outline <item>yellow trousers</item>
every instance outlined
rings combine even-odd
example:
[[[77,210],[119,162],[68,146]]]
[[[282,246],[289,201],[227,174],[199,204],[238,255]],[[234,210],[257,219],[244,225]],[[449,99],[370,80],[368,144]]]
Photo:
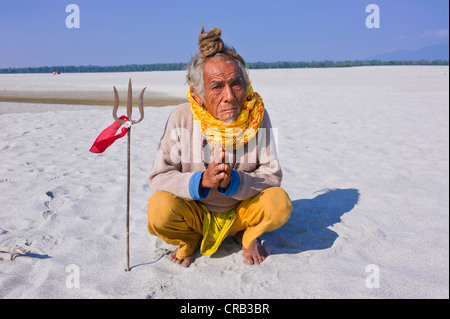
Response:
[[[150,198],[148,204],[148,229],[151,234],[159,237],[169,244],[179,246],[176,257],[179,259],[183,259],[192,254],[198,245],[202,236],[203,228],[203,211],[199,204],[193,200],[190,201],[184,200],[170,193],[163,191],[157,191]],[[257,238],[266,232],[272,231],[282,226],[289,218],[293,207],[288,195],[281,187],[271,187],[262,191],[257,195],[241,202],[236,209],[236,217],[228,232],[228,236],[233,236],[244,229],[242,243],[245,248],[251,248]]]

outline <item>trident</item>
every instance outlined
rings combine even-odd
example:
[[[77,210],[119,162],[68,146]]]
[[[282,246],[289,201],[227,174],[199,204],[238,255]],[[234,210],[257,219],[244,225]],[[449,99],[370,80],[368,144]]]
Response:
[[[143,99],[144,92],[146,87],[143,88],[140,94],[138,102],[138,106],[140,113],[140,118],[136,121],[132,120],[132,92],[131,77],[128,84],[127,109],[127,113],[128,121],[125,121],[117,117],[117,112],[119,104],[119,98],[117,90],[114,86],[114,98],[113,117],[115,121],[128,127],[127,138],[127,197],[126,220],[126,231],[127,253],[127,266],[126,271],[129,272],[130,270],[129,238],[129,219],[130,197],[130,140],[131,126],[139,123],[143,120],[144,116]]]

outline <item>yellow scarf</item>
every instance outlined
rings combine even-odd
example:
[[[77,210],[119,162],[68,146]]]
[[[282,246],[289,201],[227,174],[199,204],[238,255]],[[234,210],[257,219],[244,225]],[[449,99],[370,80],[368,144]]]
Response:
[[[238,118],[235,122],[228,124],[217,119],[199,105],[191,94],[191,87],[186,94],[189,101],[193,115],[194,120],[201,130],[204,137],[214,144],[223,144],[226,148],[230,150],[239,148],[245,144],[256,135],[264,115],[264,104],[259,94],[253,91],[251,84],[249,84],[247,94],[244,101],[242,111]]]

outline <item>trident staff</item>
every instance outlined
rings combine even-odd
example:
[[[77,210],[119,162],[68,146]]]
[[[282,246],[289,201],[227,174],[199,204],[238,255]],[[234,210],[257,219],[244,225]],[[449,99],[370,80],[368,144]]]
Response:
[[[118,93],[115,87],[113,87],[114,91],[114,97],[113,118],[116,121],[103,131],[99,135],[92,146],[89,152],[98,153],[102,153],[115,141],[127,134],[127,197],[126,220],[126,230],[127,252],[127,266],[126,271],[130,271],[129,240],[129,219],[130,197],[130,144],[131,126],[139,123],[144,119],[143,97],[146,87],[143,88],[138,99],[138,105],[140,113],[140,118],[136,121],[132,120],[132,91],[131,78],[128,85],[127,110],[127,116],[123,116],[117,117],[117,112],[119,105],[119,98]],[[116,134],[119,128],[122,128],[120,133]]]
[[[127,196],[126,219],[126,232],[127,254],[127,265],[126,272],[130,271],[130,265],[129,242],[129,223],[130,201],[130,156],[131,126],[139,123],[144,119],[143,97],[146,87],[143,88],[140,94],[138,101],[138,106],[140,113],[140,118],[136,121],[132,120],[132,90],[131,77],[128,84],[127,109],[127,115],[128,121],[118,118],[117,113],[118,108],[119,104],[119,98],[117,90],[114,86],[114,98],[113,117],[115,121],[126,126],[128,128],[127,137]]]

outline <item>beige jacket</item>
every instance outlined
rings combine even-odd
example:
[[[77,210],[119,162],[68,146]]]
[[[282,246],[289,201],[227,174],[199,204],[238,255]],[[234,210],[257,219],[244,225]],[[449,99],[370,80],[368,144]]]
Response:
[[[266,110],[261,124],[256,136],[245,145],[236,151],[227,153],[226,161],[238,175],[236,179],[238,183],[230,197],[223,194],[217,189],[211,189],[206,198],[193,198],[193,188],[198,187],[193,178],[196,172],[204,171],[209,163],[210,151],[215,147],[203,138],[199,127],[193,120],[190,104],[186,103],[178,106],[173,110],[166,124],[154,162],[149,179],[149,184],[153,191],[166,191],[186,200],[198,200],[206,206],[212,212],[225,212],[235,208],[241,201],[254,196],[264,189],[270,187],[281,186],[282,172],[277,157],[275,144],[277,129],[272,129],[269,116]]]

